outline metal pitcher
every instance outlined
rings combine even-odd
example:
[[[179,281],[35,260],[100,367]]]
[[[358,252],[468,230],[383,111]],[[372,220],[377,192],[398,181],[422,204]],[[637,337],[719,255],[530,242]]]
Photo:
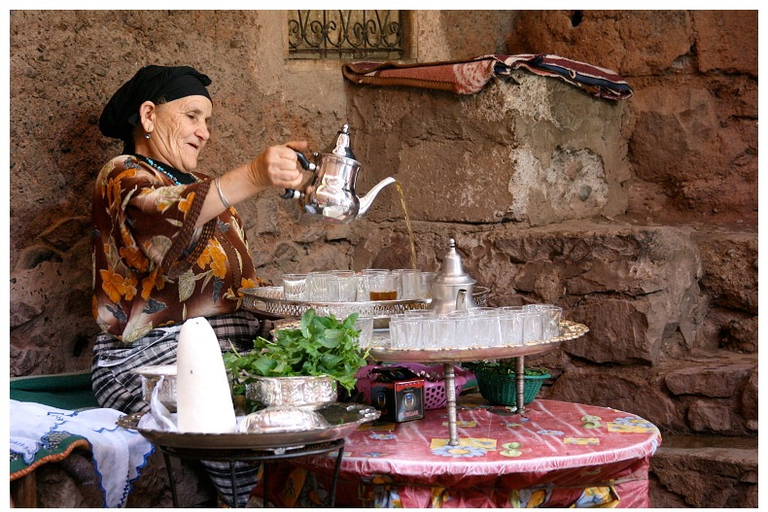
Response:
[[[435,277],[431,285],[432,293],[432,299],[429,308],[440,314],[448,313],[457,310],[469,309],[476,306],[473,298],[475,281],[463,270],[461,258],[456,249],[455,239],[451,238],[449,250],[445,257],[440,271]]]
[[[348,223],[367,212],[379,191],[384,187],[396,181],[393,177],[389,177],[376,184],[364,197],[358,197],[355,190],[357,174],[362,166],[355,158],[350,147],[349,124],[344,124],[337,136],[335,144],[325,152],[313,154],[313,162],[297,150],[299,161],[304,169],[315,173],[312,183],[302,191],[287,189],[282,197],[288,199],[298,199],[304,212],[313,217],[334,223]]]

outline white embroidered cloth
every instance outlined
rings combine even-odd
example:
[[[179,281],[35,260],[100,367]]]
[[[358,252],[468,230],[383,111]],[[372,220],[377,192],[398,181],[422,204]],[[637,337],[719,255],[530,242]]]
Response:
[[[93,462],[104,497],[104,507],[125,507],[128,496],[132,489],[132,483],[137,479],[149,456],[154,450],[153,445],[137,432],[117,426],[116,421],[123,413],[115,409],[101,408],[78,411],[60,409],[37,403],[10,400],[10,450],[21,455],[27,464],[31,464],[37,451],[41,449],[41,441],[44,436],[58,432],[65,432],[85,437],[90,443],[93,456]]]

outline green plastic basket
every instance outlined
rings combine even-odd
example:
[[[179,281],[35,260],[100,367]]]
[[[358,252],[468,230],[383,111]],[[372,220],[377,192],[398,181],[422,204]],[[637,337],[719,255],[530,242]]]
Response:
[[[496,405],[517,406],[517,397],[515,381],[516,374],[500,374],[492,371],[479,369],[474,371],[478,384],[479,390],[483,398]],[[524,378],[524,396],[523,400],[526,405],[534,401],[544,382],[544,381],[552,375],[548,373],[543,375],[526,375]]]

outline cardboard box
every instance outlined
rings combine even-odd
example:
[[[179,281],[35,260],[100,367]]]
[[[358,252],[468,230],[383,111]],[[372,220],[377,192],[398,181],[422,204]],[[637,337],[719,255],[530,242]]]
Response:
[[[420,419],[424,418],[424,392],[425,380],[405,367],[390,367],[374,369],[371,373],[372,380],[371,385],[371,404],[382,412],[380,421],[402,422]]]

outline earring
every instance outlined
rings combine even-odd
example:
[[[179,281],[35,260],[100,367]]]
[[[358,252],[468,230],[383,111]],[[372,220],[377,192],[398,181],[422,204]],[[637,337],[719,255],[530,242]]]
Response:
[[[145,139],[150,139],[151,137],[151,133],[149,132],[148,131],[145,135]]]

